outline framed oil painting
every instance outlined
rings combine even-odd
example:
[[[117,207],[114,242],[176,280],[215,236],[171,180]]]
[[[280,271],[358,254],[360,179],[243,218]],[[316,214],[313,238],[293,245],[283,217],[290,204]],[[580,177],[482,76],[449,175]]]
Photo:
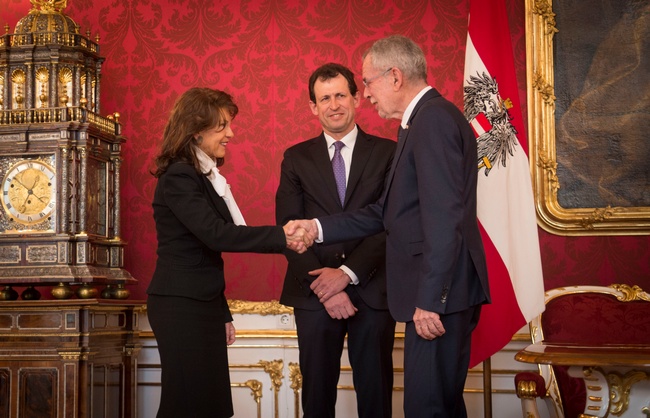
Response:
[[[527,74],[530,156],[539,225],[549,232],[560,235],[633,235],[650,234],[650,5],[647,0],[526,0]]]

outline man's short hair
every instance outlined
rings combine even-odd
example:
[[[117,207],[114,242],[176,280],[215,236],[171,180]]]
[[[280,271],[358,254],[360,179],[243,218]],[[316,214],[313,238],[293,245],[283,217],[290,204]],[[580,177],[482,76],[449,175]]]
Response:
[[[314,91],[314,85],[317,80],[324,81],[337,77],[338,75],[342,75],[347,80],[350,93],[354,96],[358,91],[353,72],[343,65],[335,63],[327,63],[316,69],[309,78],[309,97],[311,101],[315,103],[316,99]]]
[[[372,66],[376,69],[384,71],[394,67],[400,69],[407,80],[422,80],[426,82],[427,74],[427,65],[425,56],[422,50],[414,41],[407,37],[400,35],[393,35],[376,41],[363,55],[364,60],[369,54]]]

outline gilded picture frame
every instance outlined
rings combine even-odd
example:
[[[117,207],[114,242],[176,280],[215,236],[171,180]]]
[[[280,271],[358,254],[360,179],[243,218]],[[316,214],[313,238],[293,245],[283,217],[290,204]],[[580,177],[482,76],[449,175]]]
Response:
[[[648,3],[631,0],[589,1],[575,2],[543,0],[526,0],[526,46],[529,152],[538,223],[546,231],[559,235],[650,235],[650,145],[645,128],[650,128],[648,105],[647,57],[641,59],[641,53],[648,53]],[[638,58],[640,68],[623,68],[621,63]]]

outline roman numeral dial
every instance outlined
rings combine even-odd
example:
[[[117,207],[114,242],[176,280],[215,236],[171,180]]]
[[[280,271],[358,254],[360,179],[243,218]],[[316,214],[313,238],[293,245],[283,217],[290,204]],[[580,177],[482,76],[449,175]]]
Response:
[[[9,170],[2,181],[2,203],[6,214],[9,219],[24,224],[32,224],[40,222],[51,216],[56,206],[56,175],[54,169],[41,161],[33,160],[26,160],[18,163]]]

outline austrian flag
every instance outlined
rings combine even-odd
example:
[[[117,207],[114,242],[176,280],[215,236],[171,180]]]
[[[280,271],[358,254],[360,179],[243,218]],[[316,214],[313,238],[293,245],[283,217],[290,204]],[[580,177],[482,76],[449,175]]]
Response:
[[[477,189],[477,209],[486,253],[492,303],[483,308],[478,326],[473,334],[470,368],[483,361],[502,349],[521,328],[544,310],[544,287],[534,201],[527,151],[527,139],[521,112],[509,27],[504,0],[471,0],[465,64],[464,87],[465,114],[477,137],[479,179]]]
[[[484,112],[481,112],[472,119],[470,120],[470,124],[473,130],[475,135],[477,138],[484,134],[488,132],[493,128],[490,122]]]

